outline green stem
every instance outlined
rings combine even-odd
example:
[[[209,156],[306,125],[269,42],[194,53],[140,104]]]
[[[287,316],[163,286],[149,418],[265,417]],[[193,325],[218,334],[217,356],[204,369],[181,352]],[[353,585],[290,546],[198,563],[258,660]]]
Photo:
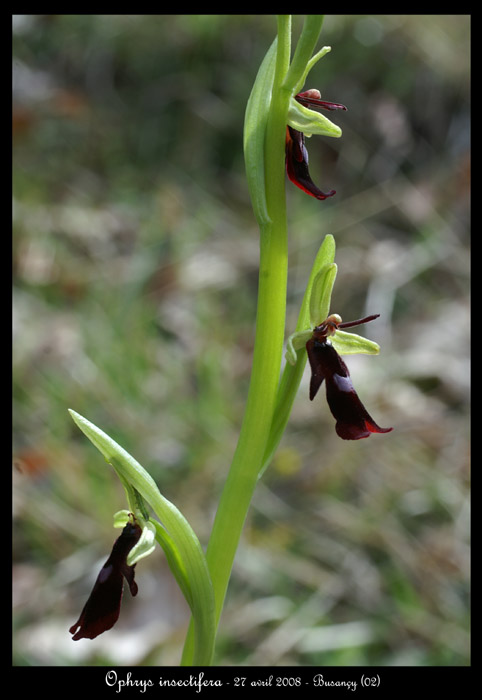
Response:
[[[253,202],[260,227],[260,261],[256,333],[251,378],[245,414],[236,450],[220,500],[206,554],[206,558],[213,585],[216,627],[219,623],[234,559],[253,494],[261,471],[275,448],[285,424],[286,415],[276,422],[279,429],[273,431],[273,420],[278,398],[288,390],[293,397],[300,375],[300,367],[293,377],[286,376],[279,393],[280,372],[283,347],[286,304],[288,250],[285,187],[285,138],[288,110],[293,88],[301,78],[321,29],[322,17],[307,18],[294,58],[295,64],[290,67],[291,37],[291,16],[283,15],[278,17],[278,34],[276,48],[276,63],[264,144],[264,158],[250,151],[249,173],[253,174],[255,165],[264,162],[264,181],[260,183],[265,192],[265,200]],[[193,630],[191,625],[184,648],[183,664],[191,664],[193,644]],[[248,132],[248,146],[254,137],[260,138],[257,130]]]
[[[286,303],[288,253],[285,190],[284,144],[290,93],[280,88],[289,65],[291,25],[290,18],[285,16],[278,19],[278,43],[274,84],[265,142],[265,175],[266,197],[269,221],[261,224],[259,284],[255,342],[251,378],[245,414],[238,443],[220,500],[206,554],[214,591],[216,624],[220,617],[236,551],[263,460],[273,416],[279,380],[283,347]],[[190,634],[185,648],[183,663],[189,658],[191,645]]]
[[[264,225],[261,230],[259,283],[255,341],[251,379],[245,414],[237,447],[219,505],[206,555],[213,583],[217,621],[220,616],[235,554],[257,480],[258,471],[263,458],[273,414],[280,372],[284,334],[287,278],[287,231],[285,193],[284,146],[288,100],[278,88],[289,57],[288,22],[280,22],[282,29],[279,40],[272,104],[268,121],[265,155],[266,172],[271,175],[266,180],[266,194],[270,223]]]

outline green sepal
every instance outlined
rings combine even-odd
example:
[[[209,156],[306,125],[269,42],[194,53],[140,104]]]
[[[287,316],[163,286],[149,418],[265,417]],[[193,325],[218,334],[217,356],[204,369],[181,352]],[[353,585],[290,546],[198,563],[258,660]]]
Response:
[[[113,517],[114,520],[113,525],[114,528],[124,528],[127,523],[130,521],[131,511],[125,509],[115,513]]]
[[[309,304],[310,318],[310,327],[313,328],[323,322],[327,317],[329,312],[333,287],[336,279],[337,271],[337,266],[335,262],[324,265],[316,275],[312,284]]]
[[[322,114],[306,107],[298,102],[294,97],[291,97],[289,105],[288,118],[288,125],[301,132],[308,137],[314,134],[317,135],[341,138],[342,132],[341,128],[332,122]]]
[[[290,335],[287,341],[287,345],[285,354],[285,358],[288,363],[294,366],[297,361],[297,350],[305,347],[306,343],[310,338],[312,334],[312,330],[308,329],[307,330],[296,332]]]
[[[147,521],[142,528],[141,537],[129,553],[127,559],[127,563],[130,567],[135,564],[140,560],[150,555],[155,550],[155,544],[156,530],[153,524],[149,521]]]
[[[292,94],[298,94],[302,89],[305,83],[307,77],[309,73],[315,64],[324,56],[331,51],[331,46],[324,46],[314,55],[311,58],[307,63],[302,75],[295,88]]]
[[[149,520],[145,521],[142,517],[134,517],[142,529],[142,533],[140,538],[134,547],[130,551],[127,558],[127,563],[130,567],[135,564],[140,560],[151,554],[155,548],[155,535],[156,533],[154,525]],[[114,528],[123,528],[132,519],[132,513],[127,510],[122,510],[114,513]]]
[[[346,332],[342,330],[337,330],[334,335],[330,337],[330,339],[336,351],[341,355],[360,354],[366,354],[375,355],[380,353],[380,346],[375,342],[368,339],[357,334]]]

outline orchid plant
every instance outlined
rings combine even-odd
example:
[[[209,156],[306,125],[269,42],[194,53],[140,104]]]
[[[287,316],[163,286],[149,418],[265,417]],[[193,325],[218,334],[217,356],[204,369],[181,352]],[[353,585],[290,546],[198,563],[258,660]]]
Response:
[[[182,512],[162,495],[149,473],[127,452],[99,428],[74,411],[70,411],[73,420],[112,465],[125,490],[128,508],[114,515],[114,525],[123,529],[97,578],[91,594],[77,622],[70,628],[74,640],[94,637],[110,629],[119,617],[124,578],[134,596],[138,589],[134,579],[136,563],[152,552],[157,542],[165,552],[167,562],[193,614],[182,657],[183,665],[209,665],[213,658],[216,635],[237,547],[256,484],[269,464],[284,432],[308,357],[312,372],[310,399],[325,380],[328,404],[337,422],[335,427],[340,438],[353,440],[392,430],[380,428],[372,419],[357,396],[341,354],[379,353],[378,344],[342,329],[376,319],[376,315],[344,324],[338,314],[329,315],[331,295],[337,272],[334,237],[327,234],[316,257],[301,306],[297,326],[287,343],[286,364],[280,378],[284,340],[287,279],[287,222],[284,172],[297,187],[320,201],[336,194],[333,190],[322,192],[310,177],[305,139],[313,135],[341,137],[341,129],[315,109],[346,110],[342,104],[322,100],[318,89],[301,90],[312,67],[331,50],[328,46],[313,54],[322,26],[323,16],[307,16],[291,60],[291,16],[277,17],[277,34],[260,67],[245,111],[244,148],[248,187],[260,232],[260,266],[256,333],[250,387],[238,444],[224,485],[206,552]]]

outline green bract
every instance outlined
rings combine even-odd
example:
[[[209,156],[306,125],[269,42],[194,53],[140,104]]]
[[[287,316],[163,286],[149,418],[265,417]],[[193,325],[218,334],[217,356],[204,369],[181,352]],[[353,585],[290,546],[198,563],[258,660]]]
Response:
[[[246,107],[243,138],[246,173],[248,186],[254,212],[260,226],[265,225],[270,222],[266,200],[265,181],[264,148],[266,129],[271,100],[276,61],[277,47],[277,37],[267,53],[260,67]]]

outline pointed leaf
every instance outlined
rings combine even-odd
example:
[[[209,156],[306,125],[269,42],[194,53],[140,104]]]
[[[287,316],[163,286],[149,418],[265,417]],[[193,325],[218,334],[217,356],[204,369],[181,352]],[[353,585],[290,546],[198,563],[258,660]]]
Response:
[[[265,187],[264,144],[276,64],[277,46],[277,37],[267,53],[260,67],[247,104],[244,125],[244,155],[248,186],[254,212],[260,226],[267,225],[270,221],[267,207]]]

